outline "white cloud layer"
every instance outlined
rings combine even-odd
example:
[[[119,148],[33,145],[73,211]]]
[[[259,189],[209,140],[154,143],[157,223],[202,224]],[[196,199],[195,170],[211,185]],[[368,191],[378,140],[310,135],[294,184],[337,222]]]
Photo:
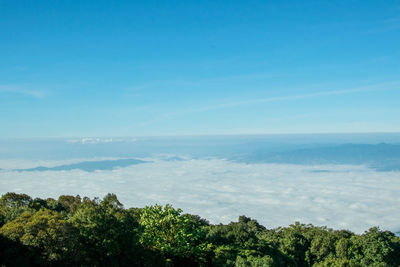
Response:
[[[170,203],[189,213],[197,214],[215,223],[235,221],[240,214],[254,218],[269,228],[288,225],[296,221],[318,225],[324,225],[338,229],[348,229],[360,233],[375,225],[393,231],[400,230],[400,172],[378,172],[363,166],[339,165],[306,166],[283,164],[250,164],[236,163],[219,159],[201,160],[169,161],[154,160],[154,162],[136,165],[111,171],[97,171],[90,173],[78,170],[66,171],[54,171],[14,172],[0,169],[0,194],[11,191],[27,193],[33,197],[56,197],[62,194],[78,194],[82,196],[101,197],[109,192],[116,193],[122,203],[127,207],[141,207],[156,203],[163,204]],[[48,161],[46,166],[56,164]],[[1,168],[7,163],[3,161]]]
[[[137,140],[134,138],[125,139],[121,138],[106,138],[88,137],[84,137],[86,138],[74,139],[70,139],[65,142],[70,143],[92,144],[111,143],[114,142],[134,142]]]

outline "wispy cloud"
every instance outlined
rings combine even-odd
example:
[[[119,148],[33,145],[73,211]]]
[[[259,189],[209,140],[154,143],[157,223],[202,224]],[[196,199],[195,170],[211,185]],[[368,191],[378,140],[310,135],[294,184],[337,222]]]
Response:
[[[12,67],[13,72],[14,71],[18,71],[18,72],[27,70],[28,68],[26,66],[20,65],[19,65]]]
[[[371,28],[366,33],[378,34],[382,33],[386,33],[400,30],[400,17],[393,17],[384,20],[373,22]]]
[[[66,141],[67,143],[76,144],[78,143],[83,144],[101,144],[108,143],[127,142],[135,142],[138,140],[134,138],[108,138],[88,137],[83,137],[85,138],[73,139],[69,139]]]
[[[250,105],[266,103],[271,102],[275,102],[292,101],[296,100],[312,98],[337,95],[342,95],[356,93],[360,93],[372,91],[376,91],[393,89],[393,87],[387,87],[390,86],[399,86],[400,82],[392,82],[390,83],[385,83],[376,85],[347,89],[331,90],[325,91],[327,90],[303,94],[298,94],[281,96],[261,98],[257,98],[238,101],[225,102],[220,104],[201,107],[197,109],[193,109],[194,112],[199,111],[205,111],[233,107]]]
[[[400,81],[389,82],[365,86],[345,89],[327,90],[317,91],[309,93],[267,97],[250,98],[242,100],[220,99],[216,101],[212,104],[179,109],[161,114],[155,118],[142,123],[144,125],[148,125],[161,120],[170,119],[175,117],[194,113],[198,113],[245,106],[278,102],[286,102],[314,98],[341,95],[345,95],[378,91],[383,91],[387,90],[400,89]]]
[[[386,31],[400,30],[400,16],[396,17],[394,17],[387,19],[383,21],[383,30]]]
[[[237,82],[244,82],[258,80],[263,80],[270,79],[279,78],[287,76],[287,74],[268,72],[261,72],[257,73],[253,73],[230,75],[209,78],[195,79],[168,80],[156,80],[144,83],[134,86],[127,88],[127,91],[132,92],[136,92],[145,90],[149,90],[162,87],[163,88],[167,87],[171,90],[175,90],[177,88],[201,88],[205,86],[217,85],[221,83],[228,84],[233,84]]]
[[[354,23],[338,22],[324,23],[308,25],[303,29],[308,29],[321,31],[325,32],[333,30],[337,30],[340,29],[341,31],[346,30],[353,31],[358,33],[367,34],[374,34],[385,33],[400,30],[400,17],[392,17],[384,19],[376,20],[366,20],[362,22]]]
[[[0,93],[9,93],[18,94],[22,95],[39,99],[45,97],[45,95],[46,95],[44,91],[40,90],[33,89],[25,86],[7,85],[0,85]]]

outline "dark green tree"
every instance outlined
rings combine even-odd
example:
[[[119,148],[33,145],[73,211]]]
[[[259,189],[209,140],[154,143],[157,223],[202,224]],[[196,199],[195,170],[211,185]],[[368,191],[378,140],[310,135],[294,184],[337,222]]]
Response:
[[[105,265],[109,266],[128,265],[140,264],[140,254],[143,252],[138,244],[138,225],[137,221],[131,213],[124,209],[122,205],[114,194],[109,194],[101,201],[95,199],[91,200],[86,197],[69,220],[79,231],[79,243],[83,248],[81,261],[89,265]]]
[[[16,218],[21,214],[24,212],[29,210],[30,208],[29,206],[32,201],[31,197],[25,194],[18,194],[13,192],[9,192],[5,194],[0,198],[0,223],[4,224],[5,223],[10,221]]]
[[[33,249],[34,249],[40,253],[41,264],[47,263],[64,263],[68,262],[72,259],[75,259],[79,250],[75,245],[76,231],[60,214],[50,210],[43,209],[35,213],[29,212],[25,212],[15,219],[5,224],[0,230],[0,234],[13,241],[18,241],[22,244]]]

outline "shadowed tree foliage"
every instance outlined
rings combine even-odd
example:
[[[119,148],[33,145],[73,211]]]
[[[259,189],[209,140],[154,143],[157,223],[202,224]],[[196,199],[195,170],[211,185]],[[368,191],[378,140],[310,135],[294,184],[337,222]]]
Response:
[[[1,266],[32,266],[39,265],[34,263],[36,262],[35,256],[41,251],[35,251],[26,246],[23,245],[19,240],[17,241],[12,240],[1,234],[0,235],[0,262]]]
[[[62,209],[63,210],[70,214],[73,214],[77,210],[81,203],[81,198],[79,195],[75,196],[63,195],[58,198],[57,203]]]
[[[135,217],[129,211],[125,210],[114,194],[108,194],[101,202],[97,199],[91,200],[85,197],[69,221],[79,230],[78,240],[83,248],[81,261],[89,265],[105,265],[109,266],[128,265],[133,262],[140,262],[141,247],[138,243],[138,223]]]
[[[5,224],[0,230],[0,234],[12,241],[18,241],[25,246],[40,252],[41,263],[50,262],[48,263],[67,262],[71,259],[75,259],[78,251],[75,245],[75,229],[59,214],[53,211],[42,209],[35,213],[29,212],[24,212],[16,219]]]

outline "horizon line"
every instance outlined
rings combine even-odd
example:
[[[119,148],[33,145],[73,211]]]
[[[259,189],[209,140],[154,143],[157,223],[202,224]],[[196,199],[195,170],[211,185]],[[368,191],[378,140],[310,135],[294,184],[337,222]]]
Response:
[[[307,132],[285,133],[230,133],[208,134],[176,134],[154,135],[138,135],[120,136],[116,135],[112,136],[109,135],[105,136],[86,135],[78,136],[64,136],[30,137],[0,137],[0,140],[13,140],[52,139],[70,139],[97,138],[101,139],[120,138],[124,139],[127,138],[152,138],[175,137],[214,137],[237,136],[281,136],[310,135],[394,135],[399,134],[400,136],[400,131],[381,131],[383,132],[378,131],[376,132]]]

